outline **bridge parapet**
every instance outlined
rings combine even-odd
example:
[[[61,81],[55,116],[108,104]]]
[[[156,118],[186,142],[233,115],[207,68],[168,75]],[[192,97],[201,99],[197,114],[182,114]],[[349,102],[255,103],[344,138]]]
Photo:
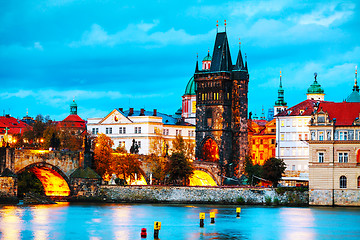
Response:
[[[80,166],[80,152],[60,151],[38,150],[15,150],[15,158],[14,165],[15,163],[14,169],[15,173],[17,173],[25,168],[30,165],[38,163],[46,163],[55,166],[68,176],[76,169]]]
[[[222,185],[221,184],[221,182],[220,171],[217,163],[212,162],[198,161],[193,161],[195,169],[203,171],[208,173],[214,179],[218,186]]]

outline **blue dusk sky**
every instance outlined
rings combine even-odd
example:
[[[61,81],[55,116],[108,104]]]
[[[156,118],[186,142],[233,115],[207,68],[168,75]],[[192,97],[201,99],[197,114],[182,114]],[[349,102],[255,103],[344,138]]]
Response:
[[[212,52],[216,34],[216,21],[219,20],[219,32],[224,30],[223,20],[227,20],[227,31],[232,57],[235,63],[240,39],[242,52],[247,54],[250,78],[249,87],[249,110],[259,115],[263,105],[266,110],[272,108],[277,96],[280,69],[283,74],[283,85],[288,106],[292,106],[306,99],[306,90],[313,81],[314,72],[318,72],[318,81],[326,91],[325,101],[342,101],[351,93],[354,82],[355,66],[360,63],[360,1],[287,1],[159,1],[77,0],[0,0],[0,110],[15,117],[23,117],[28,109],[29,115],[34,117],[38,114],[50,115],[51,119],[61,120],[69,114],[69,106],[74,96],[78,106],[78,115],[84,119],[91,117],[104,117],[114,108],[156,109],[160,112],[172,114],[181,106],[181,99],[188,81],[194,72],[197,52],[200,60],[207,55],[208,48]]]

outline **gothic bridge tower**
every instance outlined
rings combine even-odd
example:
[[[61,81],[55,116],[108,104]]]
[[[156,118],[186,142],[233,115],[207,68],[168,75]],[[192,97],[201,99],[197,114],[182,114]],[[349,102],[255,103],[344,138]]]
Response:
[[[248,115],[248,96],[247,98],[249,77],[246,59],[244,64],[240,48],[238,54],[236,64],[232,64],[231,56],[226,32],[218,32],[216,38],[211,62],[210,69],[199,70],[197,61],[194,77],[196,87],[196,158],[200,161],[217,163],[222,176],[232,177],[237,176],[242,172],[244,159],[248,152],[247,113]]]

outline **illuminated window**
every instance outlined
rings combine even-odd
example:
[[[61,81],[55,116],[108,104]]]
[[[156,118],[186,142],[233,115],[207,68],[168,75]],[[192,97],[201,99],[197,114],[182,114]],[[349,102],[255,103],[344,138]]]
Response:
[[[305,140],[308,140],[308,135],[309,134],[305,133]]]
[[[341,176],[340,179],[340,188],[347,188],[347,178],[345,176]]]
[[[204,143],[202,151],[202,156],[204,161],[214,162],[219,160],[219,151],[218,146],[214,140],[210,138]]]
[[[281,140],[284,141],[284,134],[281,134]]]
[[[302,120],[300,120],[302,119],[298,120],[298,126],[301,127],[302,125]]]
[[[299,140],[303,139],[302,138],[302,134],[300,132],[299,136]]]
[[[324,161],[324,153],[323,152],[319,152],[318,155],[318,161],[319,163],[323,163]]]
[[[348,135],[347,131],[340,131],[339,134],[339,140],[348,140]]]
[[[284,120],[281,121],[281,125],[283,128],[284,124]]]
[[[319,141],[323,141],[324,139],[324,132],[322,131],[321,130],[318,134],[318,139]]]

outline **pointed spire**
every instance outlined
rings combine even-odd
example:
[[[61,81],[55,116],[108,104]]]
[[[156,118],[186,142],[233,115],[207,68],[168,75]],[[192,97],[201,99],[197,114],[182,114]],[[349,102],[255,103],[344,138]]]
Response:
[[[241,51],[241,46],[240,37],[239,39],[239,50],[236,63],[234,70],[240,70],[244,69],[244,65]]]
[[[357,84],[357,66],[355,66],[355,80],[354,84],[353,91],[359,92],[359,86]]]
[[[211,72],[226,71],[231,71],[233,67],[228,41],[227,37],[226,32],[219,32],[221,33],[217,33],[217,34],[215,42],[210,70]]]
[[[247,54],[245,52],[245,70],[248,70],[247,63]]]
[[[284,91],[282,87],[282,74],[280,70],[280,83],[278,91],[278,99],[275,103],[275,106],[286,106],[287,104],[284,100]]]
[[[224,20],[225,31],[226,33],[226,24],[227,26],[226,20]]]
[[[218,29],[219,23],[218,25],[218,20],[217,19],[216,23],[217,21],[216,28],[218,34]]]
[[[196,64],[195,73],[199,72],[198,63],[198,54],[197,52],[197,57]]]

